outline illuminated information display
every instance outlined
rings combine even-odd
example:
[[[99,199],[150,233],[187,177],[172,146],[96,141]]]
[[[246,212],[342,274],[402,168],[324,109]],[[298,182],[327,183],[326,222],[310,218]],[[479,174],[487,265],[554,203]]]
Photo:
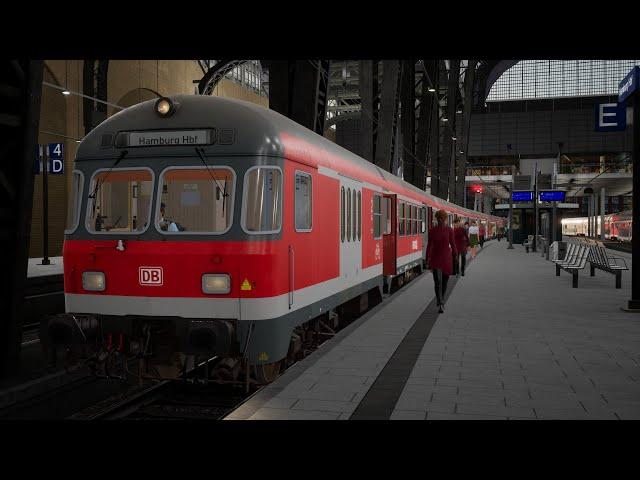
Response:
[[[533,199],[533,195],[534,195],[533,191],[513,191],[511,197],[512,201],[526,202],[534,200]]]
[[[540,201],[553,202],[564,202],[566,193],[565,191],[554,190],[556,191],[539,191],[539,197]]]

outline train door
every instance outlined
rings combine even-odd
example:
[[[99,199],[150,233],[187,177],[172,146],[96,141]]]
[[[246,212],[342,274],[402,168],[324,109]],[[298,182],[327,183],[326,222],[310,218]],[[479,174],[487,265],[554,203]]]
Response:
[[[361,183],[351,179],[343,178],[341,180],[340,200],[341,206],[340,212],[341,218],[340,268],[341,276],[347,287],[356,284],[359,273],[361,271],[362,261],[361,239],[362,235],[361,227],[362,207],[362,194]]]
[[[396,226],[397,210],[397,196],[385,194],[383,198],[383,275],[396,275],[397,244],[397,230]]]

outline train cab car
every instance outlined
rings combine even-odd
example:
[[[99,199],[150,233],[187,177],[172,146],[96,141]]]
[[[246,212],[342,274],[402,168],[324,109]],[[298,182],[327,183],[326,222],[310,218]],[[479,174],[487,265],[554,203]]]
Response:
[[[117,355],[126,361],[136,357],[145,363],[143,374],[161,378],[176,378],[200,358],[218,356],[228,360],[229,376],[237,377],[237,363],[244,359],[258,382],[268,382],[278,373],[283,361],[299,350],[306,330],[350,302],[380,298],[384,285],[422,270],[429,223],[436,208],[486,221],[491,217],[457,207],[434,197],[271,110],[250,103],[216,97],[184,95],[143,102],[115,114],[93,130],[80,143],[74,165],[72,185],[74,200],[63,249],[66,314],[44,320],[40,334],[45,347],[76,346],[105,366]]]

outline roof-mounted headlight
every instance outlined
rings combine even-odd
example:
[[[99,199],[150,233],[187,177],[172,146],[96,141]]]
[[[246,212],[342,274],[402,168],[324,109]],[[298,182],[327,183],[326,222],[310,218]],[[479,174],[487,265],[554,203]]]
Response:
[[[168,117],[172,115],[176,109],[174,102],[170,99],[166,97],[161,97],[156,101],[155,106],[155,110],[158,115],[162,117]]]

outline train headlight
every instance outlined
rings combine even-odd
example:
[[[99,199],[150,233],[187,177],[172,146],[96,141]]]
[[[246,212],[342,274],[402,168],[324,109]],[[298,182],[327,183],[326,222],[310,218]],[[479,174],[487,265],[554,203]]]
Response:
[[[231,285],[230,276],[227,274],[203,274],[202,277],[202,289],[203,293],[212,294],[225,294],[229,293],[231,289],[230,286]]]
[[[157,114],[162,117],[167,117],[173,114],[175,110],[175,106],[173,102],[169,98],[165,97],[161,97],[156,101],[155,108]]]
[[[82,279],[82,284],[84,289],[88,291],[104,291],[106,287],[105,276],[103,272],[83,272]]]

